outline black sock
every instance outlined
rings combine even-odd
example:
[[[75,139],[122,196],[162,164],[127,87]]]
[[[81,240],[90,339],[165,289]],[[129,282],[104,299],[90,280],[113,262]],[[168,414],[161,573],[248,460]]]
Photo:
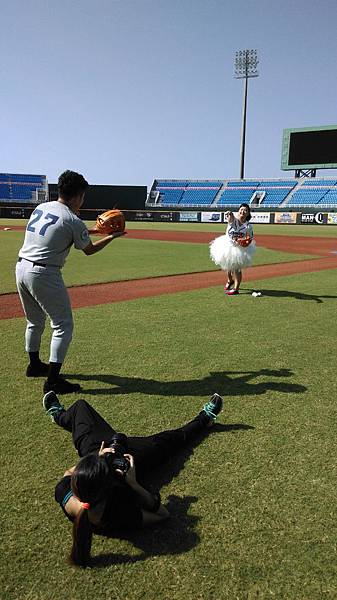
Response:
[[[36,366],[40,364],[39,351],[35,351],[37,352],[29,352],[30,362],[30,363],[32,366]]]
[[[62,363],[58,363],[50,362],[49,365],[49,370],[47,380],[51,383],[55,383],[56,380],[57,382],[62,365]]]

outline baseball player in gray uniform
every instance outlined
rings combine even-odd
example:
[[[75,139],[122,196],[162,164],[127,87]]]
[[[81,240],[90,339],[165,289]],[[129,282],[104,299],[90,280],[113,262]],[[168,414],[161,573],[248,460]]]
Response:
[[[16,282],[27,323],[25,337],[25,349],[29,353],[30,361],[26,373],[27,377],[47,377],[43,387],[44,392],[53,391],[60,394],[75,392],[81,389],[80,385],[69,382],[59,374],[72,338],[73,328],[73,318],[69,296],[62,277],[61,270],[72,246],[90,256],[101,250],[115,238],[120,237],[123,233],[110,234],[92,244],[86,224],[77,216],[84,201],[85,192],[88,187],[88,183],[83,176],[72,171],[65,171],[58,179],[58,200],[38,205],[33,212],[27,225],[24,242],[19,254],[16,270]],[[40,345],[47,315],[50,319],[52,330],[49,364],[42,363],[39,355]]]

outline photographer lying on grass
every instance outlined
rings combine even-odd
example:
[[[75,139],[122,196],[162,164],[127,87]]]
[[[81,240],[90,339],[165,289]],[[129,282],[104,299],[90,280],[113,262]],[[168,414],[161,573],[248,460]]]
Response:
[[[78,464],[65,472],[55,489],[55,499],[60,505],[67,518],[73,522],[73,543],[70,556],[70,563],[84,567],[89,566],[92,537],[93,533],[112,537],[122,530],[130,530],[155,525],[169,517],[169,512],[161,503],[160,493],[151,493],[138,483],[136,473],[145,474],[160,465],[174,453],[204,432],[214,423],[223,406],[223,399],[215,393],[195,418],[180,428],[164,431],[147,437],[128,437],[118,433],[84,400],[77,400],[67,411],[60,403],[55,393],[51,390],[43,397],[43,405],[47,413],[55,423],[72,434],[74,445],[81,459]]]

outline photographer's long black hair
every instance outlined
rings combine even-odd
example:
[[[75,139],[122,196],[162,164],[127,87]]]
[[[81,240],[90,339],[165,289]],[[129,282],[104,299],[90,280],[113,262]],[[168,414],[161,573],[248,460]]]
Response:
[[[91,454],[81,459],[73,472],[71,480],[71,485],[73,493],[82,503],[82,507],[74,520],[73,527],[73,543],[69,559],[71,564],[84,567],[89,565],[92,540],[93,529],[88,516],[88,511],[89,505],[92,509],[99,502],[104,499],[110,479],[110,471],[108,463],[104,455]]]

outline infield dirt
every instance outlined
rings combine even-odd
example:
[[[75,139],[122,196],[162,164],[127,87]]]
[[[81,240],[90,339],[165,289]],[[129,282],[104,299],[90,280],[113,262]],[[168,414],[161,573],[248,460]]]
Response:
[[[73,287],[68,288],[73,309],[89,306],[123,301],[165,294],[169,294],[220,285],[224,284],[224,273],[220,270],[207,272],[148,278],[135,280]],[[259,235],[256,238],[257,245],[268,249],[305,254],[317,255],[317,258],[300,261],[251,267],[245,270],[245,282],[250,281],[337,268],[337,238],[302,237]],[[217,235],[209,232],[189,232],[141,230],[128,229],[128,237],[136,239],[146,239],[187,243],[209,243]],[[0,295],[0,319],[6,319],[22,317],[23,313],[18,294],[12,293]]]

